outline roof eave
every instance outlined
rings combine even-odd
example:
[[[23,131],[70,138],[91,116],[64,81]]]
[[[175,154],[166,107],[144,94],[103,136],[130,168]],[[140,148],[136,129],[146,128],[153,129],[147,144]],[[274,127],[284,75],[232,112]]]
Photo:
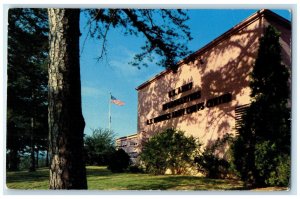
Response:
[[[291,22],[286,19],[267,9],[261,9],[241,22],[230,29],[224,33],[198,50],[179,61],[176,65],[179,67],[184,64],[189,62],[189,61],[193,60],[197,57],[202,54],[206,51],[211,48],[225,39],[229,37],[238,31],[254,22],[260,17],[264,17],[268,19],[272,19],[276,18],[276,21],[280,23],[289,28],[291,28]],[[163,75],[172,71],[171,69],[166,69],[148,80],[136,88],[137,91],[140,90],[148,85],[152,82],[159,78]]]

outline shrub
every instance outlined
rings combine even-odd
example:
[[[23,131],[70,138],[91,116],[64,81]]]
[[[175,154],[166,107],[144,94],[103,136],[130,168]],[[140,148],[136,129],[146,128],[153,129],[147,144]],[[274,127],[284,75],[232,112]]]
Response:
[[[271,184],[275,186],[289,186],[290,180],[291,164],[291,160],[289,155],[283,155],[278,157],[278,163],[276,167],[276,170],[271,172],[271,174],[267,181],[267,183]]]
[[[285,154],[280,154],[274,155],[277,153],[276,148],[277,150],[277,146],[269,141],[264,141],[255,145],[255,166],[259,172],[258,174],[264,181],[260,183],[262,183],[273,186],[288,186],[289,182],[290,170],[290,156]]]
[[[219,158],[214,155],[210,154],[206,154],[195,158],[195,162],[197,163],[199,171],[200,171],[205,174],[206,177],[213,178],[224,178],[226,177],[228,172],[229,164],[226,160]]]
[[[127,169],[130,164],[130,156],[122,149],[118,149],[117,151],[113,152],[110,158],[109,164],[107,168],[113,172],[116,173],[123,172]]]
[[[217,151],[220,150],[224,151],[226,145],[231,139],[230,135],[226,134],[222,139],[218,138],[212,145],[206,147],[203,153],[199,156],[195,157],[195,162],[197,166],[199,171],[203,173],[206,177],[213,178],[225,178],[229,173],[230,165],[228,161],[223,158],[222,158],[217,155]]]
[[[97,128],[99,129],[94,129],[92,130],[93,132],[91,136],[86,136],[84,140],[85,155],[86,163],[89,165],[108,165],[109,158],[111,155],[115,150],[114,142],[115,142],[115,133],[107,129]]]
[[[130,166],[129,167],[129,171],[132,173],[143,173],[143,169],[136,165],[132,165]]]
[[[158,133],[152,137],[151,137],[149,141],[144,144],[142,152],[140,156],[141,160],[145,166],[145,170],[150,173],[157,174],[164,174],[168,168],[171,170],[172,174],[180,174],[185,172],[187,167],[193,163],[193,157],[197,148],[200,146],[196,140],[193,136],[186,137],[183,131],[172,129],[167,129],[162,132]]]

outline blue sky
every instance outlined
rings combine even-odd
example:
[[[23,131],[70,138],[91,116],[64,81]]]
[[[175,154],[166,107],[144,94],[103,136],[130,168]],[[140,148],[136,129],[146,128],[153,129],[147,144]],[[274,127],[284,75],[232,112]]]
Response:
[[[111,114],[112,120],[111,129],[119,136],[123,136],[133,134],[137,132],[137,92],[135,88],[150,78],[165,69],[152,63],[146,68],[138,69],[128,64],[136,53],[140,52],[140,48],[145,40],[143,37],[123,36],[121,30],[117,29],[113,30],[111,29],[108,36],[108,58],[98,63],[96,59],[99,56],[101,48],[101,41],[94,39],[88,39],[85,44],[80,60],[81,64],[82,104],[83,113],[86,123],[85,134],[90,135],[91,129],[100,128],[108,128],[109,91],[115,97],[125,102],[124,106],[111,105]],[[196,51],[220,35],[258,10],[189,10],[190,19],[187,23],[190,27],[193,40],[188,43],[188,46],[191,51]],[[87,31],[85,28],[86,20],[82,14],[80,24],[82,34],[81,43],[82,45]],[[288,10],[271,10],[276,13],[290,20],[291,16]]]

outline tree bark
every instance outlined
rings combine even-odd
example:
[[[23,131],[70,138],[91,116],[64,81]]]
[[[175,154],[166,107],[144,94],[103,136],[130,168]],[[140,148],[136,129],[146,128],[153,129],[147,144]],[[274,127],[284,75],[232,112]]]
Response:
[[[50,61],[48,69],[49,77],[49,117],[48,117],[50,146],[49,150],[51,158],[50,173],[50,189],[87,189],[86,173],[83,152],[83,132],[85,124],[84,119],[82,115],[81,102],[80,64],[79,63],[79,39],[80,35],[79,24],[80,9],[48,9],[49,24],[50,32],[50,51],[49,53]]]
[[[19,170],[20,156],[19,158],[18,150],[16,149],[11,149],[8,156],[7,163],[8,163],[7,167],[9,171],[15,171]]]
[[[32,172],[36,171],[35,158],[35,147],[34,140],[35,122],[33,116],[31,119],[31,128],[30,143],[30,164],[29,171]]]
[[[45,166],[48,167],[49,165],[49,149],[47,147],[46,155],[46,159]]]
[[[39,168],[39,148],[37,145],[36,154],[36,168]]]

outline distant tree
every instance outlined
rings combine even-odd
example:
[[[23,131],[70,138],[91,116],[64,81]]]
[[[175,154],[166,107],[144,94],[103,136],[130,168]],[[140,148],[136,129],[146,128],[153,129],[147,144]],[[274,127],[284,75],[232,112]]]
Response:
[[[83,132],[85,124],[81,108],[81,89],[80,76],[79,53],[79,40],[80,34],[79,25],[80,9],[56,9],[52,8],[48,10],[50,34],[50,51],[49,53],[50,61],[48,69],[49,73],[49,123],[50,151],[52,155],[52,160],[50,168],[50,189],[87,189],[85,163],[83,159]],[[125,34],[145,36],[147,40],[142,48],[142,53],[138,54],[132,64],[136,65],[146,58],[153,61],[153,54],[157,54],[162,58],[160,64],[168,68],[177,69],[176,61],[184,56],[188,53],[186,44],[191,38],[188,27],[184,24],[188,19],[187,14],[181,10],[160,9],[156,10],[144,9],[87,9],[85,11],[90,18],[88,25],[90,25],[90,36],[98,38],[103,41],[102,52],[99,56],[100,59],[106,52],[106,45],[107,35],[110,28],[123,28]]]
[[[108,165],[108,162],[110,157],[115,150],[115,134],[111,131],[107,129],[103,129],[99,128],[98,129],[94,129],[92,135],[90,136],[86,136],[84,140],[84,143],[86,162],[89,165]]]
[[[130,164],[130,156],[122,149],[117,149],[119,150],[115,150],[110,156],[109,163],[107,168],[113,172],[116,173],[124,172],[129,166]]]
[[[31,154],[31,163],[30,170],[34,172],[36,165],[35,155],[37,147],[44,150],[48,146],[47,107],[47,66],[48,44],[48,31],[47,14],[46,9],[27,9],[9,9],[8,18],[8,60],[7,73],[8,77],[7,88],[7,137],[8,169],[13,170],[17,169],[21,154],[28,152]]]
[[[273,185],[288,186],[290,175],[290,152],[291,138],[290,107],[288,101],[290,98],[289,71],[288,67],[284,66],[281,61],[281,47],[279,41],[280,34],[274,27],[268,26],[263,37],[261,38],[257,57],[251,76],[250,84],[252,101],[249,108],[243,117],[243,123],[233,147],[235,165],[245,183],[250,186],[258,186]]]
[[[200,146],[195,138],[191,136],[185,136],[183,131],[172,129],[167,129],[158,133],[150,138],[150,140],[143,145],[142,153],[140,154],[140,158],[142,162],[146,168],[146,172],[157,174],[164,174],[168,168],[174,174],[180,174],[184,172],[188,165],[192,165],[194,160],[194,156],[196,155],[196,151]]]

